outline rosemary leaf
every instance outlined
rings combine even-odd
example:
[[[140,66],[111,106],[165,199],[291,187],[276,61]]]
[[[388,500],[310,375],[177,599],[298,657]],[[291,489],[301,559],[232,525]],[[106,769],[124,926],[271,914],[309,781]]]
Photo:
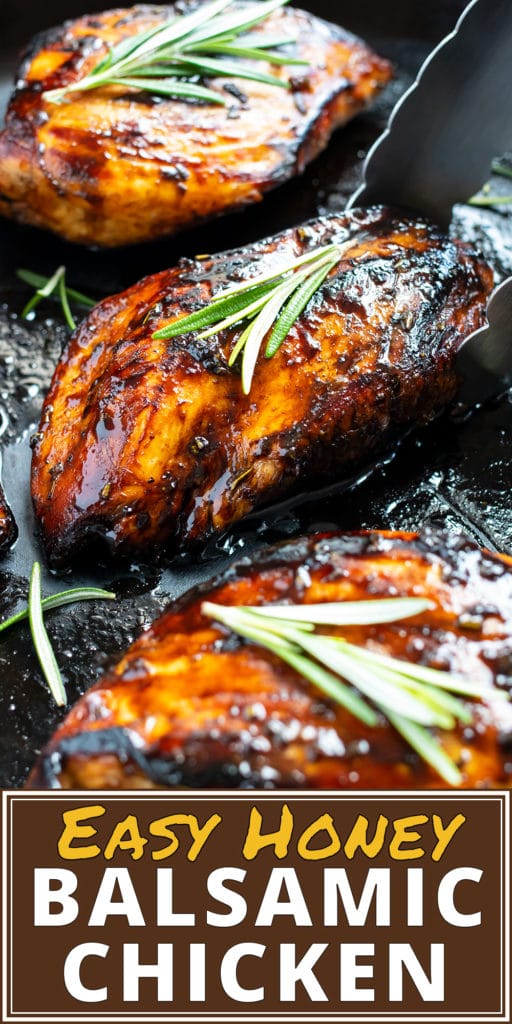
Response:
[[[305,283],[316,276],[317,267],[328,264],[330,270],[338,262],[337,247],[330,247],[330,251],[324,252],[314,261],[310,261],[308,265],[300,265],[299,269],[289,275],[283,275],[284,279],[276,282],[274,287],[253,323],[248,326],[233,349],[228,365],[232,365],[243,348],[242,371],[242,387],[245,394],[249,394],[256,363],[264,337],[268,334],[288,299]],[[294,318],[288,320],[286,335],[302,310],[300,308]],[[332,249],[336,249],[336,258],[332,256]]]
[[[389,720],[395,728],[426,763],[430,764],[447,783],[452,786],[459,786],[462,780],[462,776],[456,765],[443,749],[436,738],[424,728],[395,713],[390,711],[388,715]]]
[[[327,671],[318,663],[298,653],[290,652],[284,652],[279,656],[298,672],[315,685],[324,693],[370,727],[375,727],[378,723],[378,717],[374,710],[363,700],[356,691],[344,685],[337,676]]]
[[[131,77],[138,78],[152,77],[159,78],[170,78],[171,72],[169,65],[155,63],[151,63],[146,67],[137,69],[137,72]],[[172,65],[172,76],[188,74],[185,66],[178,63]],[[127,79],[123,77],[118,80],[118,84],[123,84]],[[145,86],[141,82],[138,87],[141,89]]]
[[[64,685],[56,659],[44,624],[41,600],[40,573],[40,566],[38,562],[34,562],[32,569],[30,580],[28,603],[28,614],[31,634],[41,669],[51,692],[58,706],[64,706],[67,700]]]
[[[249,621],[236,618],[236,609],[233,616],[230,614],[232,609],[224,608],[219,609],[219,606],[205,602],[202,606],[202,613],[212,618],[226,626],[233,631],[264,646],[270,646],[270,649],[277,650],[284,650],[293,651],[295,647],[283,638],[275,636],[269,636],[268,632],[262,627]],[[236,626],[233,625],[236,619]]]
[[[172,98],[188,98],[213,104],[225,105],[225,100],[219,93],[195,83],[180,80],[176,78],[153,78],[141,76],[135,77],[109,78],[105,84],[111,84],[148,91],[155,95],[159,95]]]
[[[228,363],[229,367],[233,366],[239,355],[243,350],[247,342],[251,332],[252,327],[252,323],[249,323],[248,325],[239,337],[231,353]]]
[[[477,207],[488,207],[502,205],[508,205],[512,203],[512,195],[489,195],[477,195],[468,200],[468,204]]]
[[[272,282],[277,282],[285,276],[326,256],[341,254],[354,244],[354,239],[340,245],[332,244],[310,250],[301,256],[289,260],[285,263],[247,280],[232,284],[218,294],[217,299],[233,296],[246,291],[250,288]]]
[[[228,77],[254,81],[286,89],[290,87],[287,79],[280,79],[276,76],[266,74],[253,68],[231,63],[225,60],[222,61],[208,58],[204,56],[195,58],[182,51],[180,58],[183,64],[189,68],[191,74],[214,77]],[[146,83],[145,88],[149,91],[154,91]],[[259,59],[263,59],[263,54],[259,54]]]
[[[68,299],[65,282],[65,274],[62,274],[59,283],[59,294],[64,316],[68,325],[73,332],[76,328],[76,323],[72,315]]]
[[[97,588],[91,587],[83,587],[81,588],[74,588],[52,595],[41,600],[41,605],[44,612],[70,604],[91,600],[113,600],[117,597],[114,593]],[[28,618],[28,607],[16,613],[0,623],[0,633],[8,629],[12,626]]]
[[[438,707],[434,709],[404,687],[401,678],[392,680],[353,659],[323,637],[305,635],[300,643],[303,649],[314,657],[328,668],[349,681],[361,692],[386,712],[390,709],[394,710],[412,720],[425,725],[437,725],[444,728],[451,728],[455,723],[454,717]]]
[[[339,640],[344,646],[350,649],[350,653],[355,657],[362,658],[376,666],[388,667],[395,671],[399,670],[401,674],[434,686],[448,689],[453,692],[474,699],[480,698],[485,692],[482,687],[470,682],[458,675],[382,655],[364,648]],[[492,690],[492,700],[504,701],[508,699],[507,694],[500,690]]]
[[[19,268],[16,273],[21,280],[36,288],[36,292],[26,304],[21,313],[22,318],[26,319],[36,306],[44,299],[57,298],[60,303],[67,323],[72,331],[77,327],[70,308],[70,300],[91,309],[96,303],[81,293],[67,287],[66,282],[66,268],[62,264],[48,279],[31,271]]]
[[[251,613],[271,618],[284,619],[321,625],[335,625],[340,626],[378,624],[400,620],[420,614],[434,607],[429,600],[421,598],[379,598],[372,600],[346,601],[299,605],[295,604],[258,606],[251,607]]]
[[[118,72],[138,66],[144,67],[140,60],[147,55],[156,54],[165,47],[177,42],[200,27],[204,21],[212,22],[233,0],[216,0],[212,3],[203,5],[190,15],[174,18],[169,21],[128,37],[113,46],[106,55],[85,79],[72,83],[68,87],[43,94],[48,99],[59,93],[63,95],[67,92],[92,88],[105,83],[104,75],[116,68]]]
[[[292,36],[287,36],[271,35],[267,32],[253,32],[245,36],[241,35],[237,37],[237,46],[247,47],[260,49],[264,48],[268,51],[269,48],[275,49],[296,43],[296,37]],[[222,42],[222,37],[218,37],[217,42]]]
[[[290,630],[296,629],[296,623],[292,621],[274,621],[267,620],[263,622],[252,614],[254,609],[238,606],[232,608],[228,606],[220,606],[206,601],[202,606],[203,613],[221,622],[236,632],[239,626],[252,631],[258,630],[261,636],[270,634],[277,641],[290,645],[287,637]],[[314,632],[314,625],[310,623],[300,623],[300,630],[306,632]]]
[[[242,369],[242,390],[247,396],[250,392],[251,386],[256,363],[264,337],[271,328],[283,304],[296,286],[294,279],[287,280],[274,291],[251,325],[247,333],[243,350]]]
[[[444,750],[437,736],[427,729],[451,730],[459,723],[469,723],[472,719],[470,711],[457,694],[473,700],[489,697],[508,700],[507,695],[478,685],[459,676],[382,655],[351,643],[342,637],[314,632],[317,625],[357,625],[385,623],[417,615],[432,607],[428,599],[400,598],[353,602],[330,602],[310,605],[222,606],[209,602],[202,604],[202,612],[246,639],[256,643],[275,654],[334,700],[371,726],[379,724],[374,708],[381,712],[425,762],[432,766],[447,783],[457,786],[462,780],[461,773]]]
[[[257,60],[262,58],[262,54],[258,47],[243,46],[235,46],[232,44],[219,42],[217,43],[211,43],[207,48],[210,53],[228,54],[235,57]],[[268,63],[285,66],[303,65],[304,62],[298,59],[285,57],[274,51],[266,49],[264,58]],[[199,45],[195,47],[195,52],[201,52],[201,46]],[[239,72],[237,69],[237,77],[241,77]],[[277,84],[273,79],[271,84]],[[286,83],[282,82],[281,84],[286,87]]]
[[[160,329],[153,334],[154,339],[168,339],[179,336],[207,327],[213,323],[217,324],[221,322],[223,318],[239,313],[239,320],[243,310],[247,308],[250,301],[254,301],[269,293],[270,285],[252,289],[249,296],[245,294],[233,297],[229,296],[225,298],[215,297],[209,305],[187,316],[177,319],[165,327]]]
[[[262,61],[275,66],[302,64],[307,62],[276,52],[279,47],[295,41],[257,33],[253,37],[242,35],[248,30],[264,22],[270,14],[284,5],[288,0],[268,0],[233,10],[233,0],[214,0],[213,4],[203,4],[190,14],[176,16],[153,28],[122,40],[112,48],[84,78],[43,94],[47,101],[60,103],[68,94],[78,91],[86,91],[107,85],[121,85],[172,98],[183,98],[210,103],[223,104],[227,101],[218,93],[198,83],[197,78],[224,77],[246,79],[289,90],[290,81],[254,68],[254,62]]]
[[[238,302],[234,299],[224,300],[228,303],[233,303],[235,311],[219,322],[216,321],[214,326],[202,331],[199,335],[200,339],[205,339],[226,329],[244,319],[251,318],[265,306],[269,292],[269,286],[262,286],[261,289],[255,289],[251,296],[251,303],[240,308],[236,308],[241,306],[240,297]],[[233,350],[228,363],[229,367],[235,362],[238,349],[236,355]]]
[[[136,45],[130,50],[130,56],[136,55],[138,60],[142,56],[155,50],[155,41],[160,50],[164,47],[184,39],[193,32],[198,34],[194,37],[200,39],[212,35],[217,31],[221,31],[221,26],[217,16],[230,6],[231,0],[215,0],[211,3],[200,6],[191,14],[171,19],[167,22],[146,33],[146,38],[139,43],[137,35],[133,39]],[[118,59],[118,49],[114,47],[114,61]],[[122,47],[122,43],[117,46]]]
[[[124,64],[136,51],[139,55],[144,52],[143,48],[149,41],[153,41],[156,36],[163,31],[163,25],[157,25],[145,31],[131,35],[117,43],[109,49],[105,57],[97,64],[93,70],[92,75],[99,76],[102,72],[110,69],[114,63],[119,66]],[[81,83],[73,83],[74,87],[79,88]],[[226,3],[215,5],[221,8]],[[207,11],[212,8],[208,7]]]
[[[240,324],[242,328],[228,359],[228,366],[232,367],[242,352],[241,370],[242,386],[245,395],[249,394],[257,361],[263,341],[267,336],[266,357],[270,358],[275,355],[297,320],[331,271],[337,266],[345,252],[354,246],[357,239],[351,238],[340,244],[333,243],[312,250],[283,264],[278,268],[267,270],[247,280],[235,283],[220,291],[209,304],[187,316],[178,318],[154,333],[153,338],[166,339],[182,335],[201,329],[200,338],[206,339],[236,324]]]
[[[37,289],[43,288],[49,280],[43,276],[29,270],[20,268],[15,271],[18,278]],[[72,288],[66,285],[66,288],[69,299],[88,308],[93,308],[96,304],[95,300]]]
[[[34,646],[41,669],[56,702],[60,707],[66,703],[66,695],[60,671],[44,624],[43,612],[80,601],[103,599],[111,600],[115,599],[115,594],[98,588],[90,587],[73,588],[41,599],[40,572],[40,564],[36,561],[32,568],[29,588],[28,607],[11,616],[0,624],[0,633],[28,617]]]
[[[249,617],[238,616],[239,608],[221,606],[205,601],[202,606],[202,613],[220,622],[247,639],[252,640],[271,651],[312,682],[321,690],[368,725],[376,725],[378,720],[377,715],[361,698],[357,693],[343,684],[341,680],[320,665],[303,656],[299,648],[259,627],[251,622]]]
[[[278,318],[270,335],[265,352],[266,359],[272,358],[276,354],[298,318],[322,284],[332,269],[337,265],[337,258],[329,262],[303,281],[292,296]]]
[[[508,178],[512,178],[512,166],[505,164],[498,160],[492,162],[492,170],[494,174]]]
[[[205,16],[205,9],[199,8],[199,13],[203,15],[198,21],[204,26],[195,30],[192,45],[196,42],[203,40],[216,39],[220,36],[224,36],[228,34],[240,35],[241,33],[262,23],[275,11],[286,5],[289,0],[264,0],[264,2],[258,2],[244,8],[240,8],[217,17],[214,23],[211,14],[207,16],[211,19],[209,23]],[[227,3],[224,1],[221,6],[225,10],[232,5],[232,0]]]
[[[47,279],[43,279],[44,283],[37,290],[35,294],[27,303],[21,313],[22,318],[26,319],[30,312],[45,298],[49,298],[58,287],[65,270],[65,266],[59,266],[52,276]]]
[[[467,200],[468,205],[479,207],[492,207],[502,205],[510,205],[512,202],[512,195],[491,194],[491,183],[487,183],[479,192]],[[499,176],[512,179],[512,166],[499,160],[494,160],[491,165],[491,169],[493,173]]]
[[[397,698],[402,702],[402,710],[424,724],[437,725],[447,728],[455,725],[455,718],[468,725],[471,720],[471,715],[462,702],[440,688],[420,681],[414,673],[415,666],[392,658],[379,660],[364,648],[360,648],[341,639],[319,636],[306,638],[305,642],[293,633],[299,623],[282,619],[274,623],[273,629],[279,636],[291,638],[333,670],[338,671],[377,703],[382,708],[390,707],[398,710]],[[479,698],[482,691],[461,680],[459,684],[465,694],[469,692]],[[441,680],[442,686],[446,686],[446,674],[431,669],[429,679]],[[429,602],[410,599],[424,610],[430,606]],[[311,632],[314,628],[312,623],[300,622],[301,632],[306,625]],[[249,615],[257,609],[245,609],[242,614]],[[390,603],[400,604],[400,599],[390,599]],[[392,621],[385,618],[386,612],[384,608],[382,621]],[[269,606],[270,611],[284,606]],[[409,668],[409,672],[402,672],[402,666]],[[273,628],[267,624],[271,619],[266,619],[266,628]],[[375,605],[387,603],[376,600]],[[315,609],[321,611],[323,606],[319,605]],[[405,607],[405,617],[410,614]],[[372,622],[377,614],[374,609]],[[309,606],[297,606],[306,610]],[[408,598],[402,601],[407,606]],[[400,615],[397,608],[395,618]],[[367,605],[373,602],[360,602]]]
[[[470,724],[472,719],[471,713],[464,703],[458,698],[452,696],[450,692],[440,687],[435,687],[425,684],[406,676],[401,676],[404,685],[412,692],[416,692],[420,695],[423,702],[433,708],[446,710],[450,715],[463,724]],[[389,669],[389,678],[394,684],[395,678]],[[381,674],[385,675],[386,669],[380,669]]]

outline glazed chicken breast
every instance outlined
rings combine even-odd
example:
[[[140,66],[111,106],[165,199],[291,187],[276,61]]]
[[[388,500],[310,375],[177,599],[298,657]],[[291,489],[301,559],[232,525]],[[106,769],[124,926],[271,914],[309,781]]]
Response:
[[[129,649],[116,666],[78,701],[43,752],[28,782],[33,788],[151,788],[181,786],[229,788],[426,789],[446,786],[436,770],[417,755],[383,715],[370,727],[323,693],[274,653],[237,635],[202,613],[205,599],[227,606],[246,605],[301,604],[393,597],[427,597],[431,607],[412,618],[373,626],[322,627],[322,632],[341,635],[355,644],[406,661],[455,673],[482,688],[482,701],[469,703],[471,718],[467,724],[436,732],[440,745],[459,770],[461,787],[511,786],[512,704],[496,698],[497,690],[510,694],[512,679],[512,559],[486,552],[462,537],[427,530],[423,535],[378,532],[311,536],[256,553],[228,570],[221,578],[174,603]]]
[[[32,479],[33,502],[50,562],[63,565],[90,541],[103,540],[113,552],[132,555],[167,545],[171,550],[207,540],[257,508],[352,470],[406,427],[430,420],[453,399],[457,386],[455,356],[461,340],[484,322],[486,301],[492,287],[492,271],[468,246],[450,240],[422,218],[411,219],[385,208],[371,208],[322,219],[248,247],[200,260],[184,260],[176,267],[148,277],[121,294],[98,304],[71,339],[57,367],[34,444]],[[178,317],[201,308],[224,285],[281,267],[283,262],[331,242],[344,243],[350,238],[350,246],[301,315],[273,359],[258,359],[250,394],[243,393],[238,367],[227,365],[239,328],[235,325],[205,340],[191,334],[169,340],[155,339],[153,333]]]
[[[124,84],[68,93],[61,103],[51,102],[45,94],[83,79],[108,54],[108,48],[198,6],[179,4],[175,6],[138,5],[80,18],[38,36],[29,47],[17,76],[17,84],[8,109],[5,129],[0,135],[0,214],[53,231],[71,241],[94,246],[119,246],[153,239],[261,199],[265,192],[297,174],[325,147],[333,131],[366,107],[391,76],[391,66],[357,38],[300,10],[290,8],[274,11],[263,23],[268,36],[297,40],[285,51],[305,64],[276,66],[260,61],[257,68],[290,83],[288,89],[240,78],[209,78],[207,85],[225,101],[224,105],[159,97]]]

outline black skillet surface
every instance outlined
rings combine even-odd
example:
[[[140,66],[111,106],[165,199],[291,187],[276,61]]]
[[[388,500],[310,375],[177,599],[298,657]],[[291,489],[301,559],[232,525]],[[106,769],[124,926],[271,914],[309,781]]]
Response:
[[[392,106],[434,43],[449,31],[464,4],[459,0],[387,0],[310,0],[303,5],[365,36],[380,52],[394,60],[398,76],[374,110],[338,133],[329,148],[301,178],[281,188],[260,206],[164,242],[105,254],[73,247],[39,231],[0,223],[0,410],[3,427],[3,481],[21,532],[16,547],[3,561],[0,573],[0,618],[10,613],[27,591],[27,580],[34,557],[43,561],[45,593],[84,582],[109,585],[120,595],[117,604],[86,604],[49,615],[48,626],[71,703],[171,598],[221,569],[229,560],[283,537],[330,526],[351,530],[362,527],[417,528],[428,523],[466,532],[490,548],[512,551],[512,516],[509,496],[512,483],[512,393],[459,423],[446,416],[428,429],[409,436],[387,460],[351,483],[319,495],[310,493],[294,503],[252,518],[194,558],[184,557],[166,565],[78,565],[63,581],[48,574],[33,522],[28,489],[29,443],[66,330],[54,307],[48,304],[30,325],[17,317],[28,295],[14,275],[15,267],[24,266],[48,275],[59,263],[67,264],[69,283],[98,298],[128,286],[145,274],[173,264],[177,257],[244,244],[314,216],[341,209],[360,177],[362,158],[382,129]],[[38,751],[62,716],[45,688],[29,641],[28,628],[22,626],[5,635],[0,644],[0,787],[20,787]],[[106,5],[85,0],[0,0],[0,47],[5,47],[0,66],[0,99],[5,101],[18,50],[33,32],[65,19]],[[482,248],[500,276],[512,272],[512,218],[506,213],[461,206],[456,212],[453,231]],[[512,191],[506,179],[494,179],[493,190]]]

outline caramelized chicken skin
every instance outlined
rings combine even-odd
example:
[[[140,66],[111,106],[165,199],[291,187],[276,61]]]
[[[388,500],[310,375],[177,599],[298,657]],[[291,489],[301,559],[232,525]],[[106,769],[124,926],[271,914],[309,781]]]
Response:
[[[368,727],[325,697],[277,656],[228,632],[200,613],[205,598],[225,605],[317,602],[403,596],[427,596],[434,607],[414,618],[378,626],[327,628],[355,642],[403,659],[458,673],[488,689],[489,698],[472,706],[473,724],[438,734],[443,746],[462,771],[462,787],[510,786],[511,780],[512,704],[493,701],[494,687],[512,687],[512,559],[483,552],[464,538],[428,531],[421,536],[401,533],[333,534],[292,541],[245,559],[218,580],[172,605],[129,649],[114,669],[80,699],[44,750],[28,783],[35,788],[125,788],[185,785],[206,787],[388,789],[435,788],[446,785],[433,769],[420,759],[382,717],[378,727]]]
[[[92,538],[102,537],[116,552],[133,553],[167,544],[175,547],[203,541],[261,506],[347,471],[384,446],[396,430],[431,419],[453,399],[456,389],[454,357],[460,341],[483,322],[486,300],[492,286],[492,271],[467,246],[450,240],[422,219],[408,219],[383,207],[325,218],[244,249],[198,261],[183,260],[176,268],[148,277],[125,292],[99,304],[74,335],[60,360],[44,409],[33,458],[32,487],[35,508],[50,561],[63,564]],[[236,327],[203,341],[194,334],[165,341],[152,338],[155,331],[178,316],[201,307],[228,281],[252,276],[319,245],[350,238],[355,242],[304,312],[275,356],[268,361],[261,354],[249,396],[243,395],[238,368],[227,367]]]
[[[325,147],[333,131],[364,108],[391,76],[390,65],[353,36],[302,11],[291,8],[275,11],[264,24],[267,34],[296,39],[296,56],[309,65],[274,68],[263,62],[260,69],[292,81],[291,90],[240,79],[216,79],[207,83],[227,101],[226,106],[155,98],[124,86],[108,86],[88,92],[72,92],[61,105],[46,101],[42,93],[82,79],[105,55],[107,46],[150,28],[188,7],[143,5],[80,18],[35,38],[17,76],[18,83],[8,109],[5,132],[0,133],[0,214],[51,230],[76,243],[115,246],[156,238],[232,209],[260,200],[265,192],[298,173]]]

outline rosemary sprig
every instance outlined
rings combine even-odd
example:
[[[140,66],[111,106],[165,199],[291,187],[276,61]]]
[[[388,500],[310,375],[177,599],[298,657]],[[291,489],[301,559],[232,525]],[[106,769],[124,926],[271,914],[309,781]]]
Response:
[[[222,105],[226,102],[221,94],[199,83],[198,79],[209,77],[242,78],[288,89],[289,81],[259,70],[252,63],[262,61],[276,66],[303,65],[307,62],[277,52],[281,47],[297,41],[294,37],[279,38],[261,33],[243,34],[265,21],[271,13],[284,5],[289,0],[264,0],[237,9],[234,0],[216,0],[201,5],[190,14],[174,17],[155,27],[128,37],[109,49],[107,55],[83,78],[66,86],[45,92],[42,97],[51,102],[60,102],[72,92],[89,90],[108,85],[121,85],[167,97],[188,99]]]
[[[40,567],[39,563],[35,562],[31,571],[28,601],[28,612],[31,635],[40,665],[50,690],[54,697],[56,703],[60,706],[65,705],[67,698],[61,674],[44,623],[43,614],[41,604]]]
[[[490,185],[488,184],[483,187],[482,191],[469,199],[467,204],[477,207],[489,207],[503,205],[510,205],[512,202],[512,195],[507,195],[491,194]],[[499,160],[494,160],[491,166],[492,172],[499,176],[507,178],[512,178],[512,167]]]
[[[467,204],[477,207],[486,207],[504,205],[510,205],[512,202],[512,195],[479,194],[479,195],[472,197]]]
[[[34,646],[41,669],[51,692],[57,704],[62,707],[66,702],[66,694],[61,674],[44,623],[44,612],[76,602],[101,599],[114,600],[116,595],[108,591],[93,587],[73,588],[42,599],[40,582],[41,572],[39,562],[34,562],[31,573],[27,607],[16,613],[0,624],[0,633],[21,621],[28,618]]]
[[[491,168],[494,174],[507,178],[512,178],[512,165],[503,163],[501,160],[496,160],[492,162]]]
[[[460,676],[379,654],[351,643],[342,637],[315,633],[316,625],[348,626],[395,621],[420,614],[432,606],[426,599],[397,599],[300,605],[274,605],[261,607],[223,606],[208,602],[202,604],[202,613],[243,637],[271,651],[329,696],[369,726],[378,725],[377,708],[425,762],[432,766],[447,783],[457,786],[462,780],[461,774],[430,728],[453,729],[457,722],[469,724],[472,714],[456,694],[476,701],[489,692]],[[493,699],[508,699],[501,691],[493,692]]]
[[[41,605],[43,612],[45,612],[68,605],[85,601],[101,599],[108,600],[114,600],[116,596],[114,593],[98,588],[92,587],[84,587],[80,588],[74,588],[51,595],[41,600]],[[29,614],[28,607],[21,610],[0,623],[0,633],[3,632],[16,624],[27,619]]]
[[[70,303],[75,303],[89,309],[95,306],[95,301],[66,285],[66,268],[62,264],[50,277],[46,278],[29,270],[21,269],[16,270],[17,277],[36,289],[35,293],[22,310],[21,316],[25,320],[31,311],[45,298],[53,298],[60,302],[67,323],[71,330],[76,330],[76,323],[71,312]]]
[[[241,376],[244,393],[249,395],[256,363],[263,341],[267,337],[265,358],[273,358],[293,326],[312,298],[341,259],[345,252],[356,243],[351,239],[342,244],[332,244],[314,249],[302,256],[289,261],[278,269],[261,274],[241,283],[234,284],[217,294],[210,304],[187,316],[179,318],[154,333],[155,339],[168,339],[200,330],[198,338],[205,339],[236,324],[245,324],[231,352],[228,364],[231,368],[242,352]]]

